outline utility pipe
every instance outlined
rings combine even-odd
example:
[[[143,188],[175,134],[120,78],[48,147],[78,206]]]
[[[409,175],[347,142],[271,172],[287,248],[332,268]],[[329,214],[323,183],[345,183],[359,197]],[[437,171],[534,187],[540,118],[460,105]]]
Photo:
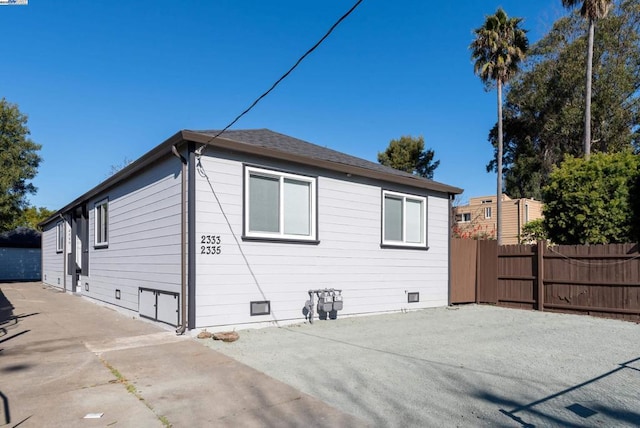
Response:
[[[186,190],[187,183],[186,179],[187,169],[187,159],[180,154],[175,144],[172,148],[172,153],[180,160],[182,165],[181,174],[181,324],[176,330],[177,335],[182,335],[186,331],[187,325],[187,317],[186,313],[187,309],[186,300],[187,283],[186,278],[186,237],[187,233],[186,214],[187,201],[186,200],[187,188]]]
[[[310,302],[309,313],[308,315],[310,324],[313,324],[314,310],[314,304],[315,306],[314,299],[315,291],[313,290],[309,290]]]
[[[63,243],[63,258],[62,256],[63,264],[63,290],[66,294],[67,288],[67,233],[66,220],[62,214],[58,214],[61,219],[64,230]]]

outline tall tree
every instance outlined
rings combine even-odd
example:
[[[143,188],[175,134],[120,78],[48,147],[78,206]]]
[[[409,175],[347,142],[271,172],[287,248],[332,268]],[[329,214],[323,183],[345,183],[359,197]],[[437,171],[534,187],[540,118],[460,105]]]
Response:
[[[580,11],[581,16],[588,20],[588,40],[586,70],[584,128],[584,157],[589,158],[591,150],[591,108],[592,86],[592,74],[593,52],[595,28],[596,21],[605,17],[608,13],[613,3],[613,0],[562,0],[562,5],[567,8],[571,9],[580,4],[582,4]]]
[[[425,150],[424,141],[423,137],[402,136],[401,138],[392,140],[386,150],[378,153],[378,160],[380,164],[413,174],[432,179],[434,174],[435,169],[439,166],[440,161],[433,161],[435,153],[432,149]]]
[[[29,181],[35,177],[41,159],[37,153],[41,146],[33,142],[28,136],[30,132],[27,126],[27,116],[20,112],[17,105],[7,102],[3,97],[0,102],[0,232],[10,230],[21,215],[23,209],[27,207],[27,195],[35,193],[36,189]]]
[[[56,212],[43,207],[30,206],[23,210],[21,216],[16,223],[16,227],[23,227],[35,230],[41,231],[39,224],[54,214]]]
[[[503,87],[518,71],[519,65],[524,58],[528,49],[528,41],[525,30],[520,27],[523,18],[509,18],[502,8],[498,8],[495,14],[487,16],[483,25],[474,31],[475,38],[470,47],[474,64],[474,71],[485,84],[485,88],[489,89],[494,83],[497,89],[498,123],[497,182],[497,208],[496,216],[498,245],[501,244],[502,230],[501,223],[503,186],[502,181],[503,143],[503,132],[502,95]]]
[[[583,156],[585,50],[588,41],[584,34],[585,22],[577,13],[557,20],[549,32],[530,49],[524,69],[509,85],[504,106],[504,145],[503,168],[506,193],[513,197],[525,197],[542,198],[542,188],[548,183],[550,171],[563,160],[565,155]],[[640,43],[640,2],[636,0],[623,0],[616,3],[606,19],[599,22],[594,41],[593,72],[593,89],[591,111],[592,150],[600,152],[616,152],[640,148]],[[497,123],[488,136],[497,153]],[[496,157],[487,166],[488,171],[496,170]]]

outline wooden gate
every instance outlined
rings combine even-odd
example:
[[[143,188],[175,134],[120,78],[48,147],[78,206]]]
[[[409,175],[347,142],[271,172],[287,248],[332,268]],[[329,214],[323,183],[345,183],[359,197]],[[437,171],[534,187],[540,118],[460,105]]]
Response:
[[[451,304],[470,303],[476,302],[476,287],[477,265],[477,241],[470,239],[463,239],[453,238],[451,241]]]
[[[472,303],[498,303],[498,295],[497,272],[498,266],[498,251],[497,240],[477,240],[452,238],[451,243],[451,304]]]

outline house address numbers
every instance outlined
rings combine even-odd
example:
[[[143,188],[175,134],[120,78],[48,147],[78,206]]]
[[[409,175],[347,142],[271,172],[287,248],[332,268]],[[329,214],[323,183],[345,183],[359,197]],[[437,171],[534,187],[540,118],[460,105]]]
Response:
[[[221,239],[219,235],[201,235],[201,254],[210,255],[217,255],[221,254]]]

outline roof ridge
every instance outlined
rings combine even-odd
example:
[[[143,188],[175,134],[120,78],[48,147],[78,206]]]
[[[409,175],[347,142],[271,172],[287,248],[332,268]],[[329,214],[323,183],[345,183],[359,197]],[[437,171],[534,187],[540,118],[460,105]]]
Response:
[[[296,154],[311,159],[323,160],[349,166],[355,166],[365,169],[432,183],[438,185],[449,186],[443,183],[411,173],[403,171],[353,155],[328,147],[294,137],[266,128],[258,129],[234,129],[225,131],[220,137],[243,144],[262,147],[286,153]],[[191,131],[206,135],[219,133],[215,129],[206,131]]]

